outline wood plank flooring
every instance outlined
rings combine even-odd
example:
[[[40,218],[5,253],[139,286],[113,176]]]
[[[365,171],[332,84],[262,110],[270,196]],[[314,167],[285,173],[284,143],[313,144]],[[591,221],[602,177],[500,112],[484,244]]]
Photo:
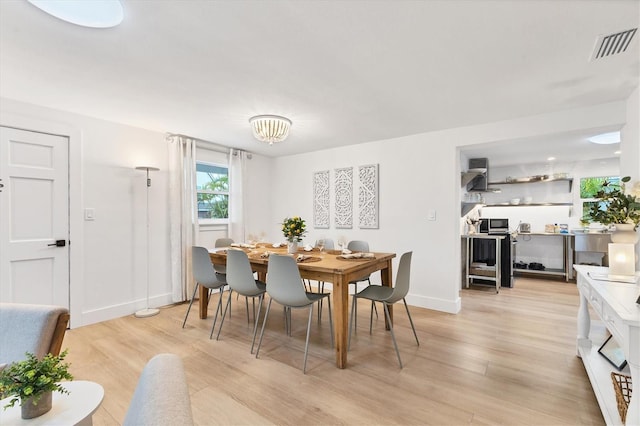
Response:
[[[514,289],[502,289],[498,295],[491,288],[477,287],[461,290],[462,311],[457,315],[410,307],[421,344],[416,346],[404,308],[397,304],[395,331],[405,369],[399,369],[390,334],[384,330],[384,319],[374,320],[372,336],[368,333],[369,305],[363,301],[358,310],[358,329],[352,341],[347,370],[336,369],[330,342],[326,305],[321,325],[314,317],[306,376],[302,374],[302,368],[307,311],[293,310],[293,336],[285,335],[282,308],[273,304],[259,359],[249,353],[252,329],[246,318],[244,299],[233,299],[233,316],[226,320],[219,341],[208,339],[217,296],[212,297],[208,320],[199,320],[195,302],[185,328],[180,328],[188,305],[165,306],[157,316],[143,319],[126,317],[67,331],[62,348],[69,348],[69,359],[75,379],[96,381],[105,387],[105,399],[93,418],[94,425],[118,425],[123,420],[142,368],[154,354],[166,352],[176,353],[183,358],[189,384],[194,420],[198,425],[326,425],[330,424],[441,425],[603,425],[604,421],[581,362],[575,355],[576,322],[578,295],[575,284],[517,277]]]

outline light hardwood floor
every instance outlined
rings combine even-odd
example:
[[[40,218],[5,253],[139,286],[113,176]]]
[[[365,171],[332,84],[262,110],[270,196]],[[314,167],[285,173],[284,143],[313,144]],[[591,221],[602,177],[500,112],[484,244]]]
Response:
[[[307,311],[293,310],[293,335],[285,336],[282,310],[274,303],[259,358],[250,354],[251,327],[247,322],[243,299],[234,300],[232,318],[226,321],[219,341],[208,339],[217,295],[211,300],[208,320],[199,320],[195,302],[184,330],[181,326],[187,304],[163,308],[158,316],[144,319],[126,317],[67,331],[63,348],[69,348],[69,359],[75,379],[92,380],[105,386],[105,399],[93,418],[95,426],[119,424],[123,420],[140,373],[145,363],[156,353],[171,352],[180,355],[184,361],[190,390],[194,419],[199,425],[269,424],[322,425],[326,424],[541,425],[600,425],[604,422],[581,361],[575,355],[576,320],[578,297],[575,284],[518,277],[514,288],[501,290],[499,295],[489,288],[475,287],[461,291],[462,311],[456,315],[410,307],[421,345],[416,346],[404,308],[396,304],[396,336],[405,367],[400,371],[389,333],[384,330],[384,319],[374,320],[373,336],[368,333],[369,306],[363,301],[359,311],[359,329],[352,342],[347,369],[336,369],[330,345],[326,306],[322,324],[313,323],[307,374],[301,374]]]

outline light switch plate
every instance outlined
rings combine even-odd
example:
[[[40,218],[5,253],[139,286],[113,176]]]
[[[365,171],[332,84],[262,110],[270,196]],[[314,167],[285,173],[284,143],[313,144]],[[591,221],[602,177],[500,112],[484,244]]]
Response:
[[[95,209],[93,208],[85,208],[84,211],[84,217],[85,221],[91,221],[95,220]]]
[[[436,219],[436,210],[432,209],[429,209],[427,212],[427,220],[431,221],[435,221]]]

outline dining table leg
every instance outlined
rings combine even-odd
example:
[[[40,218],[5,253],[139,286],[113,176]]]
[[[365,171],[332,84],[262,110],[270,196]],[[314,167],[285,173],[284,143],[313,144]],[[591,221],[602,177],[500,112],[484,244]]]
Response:
[[[348,282],[344,280],[344,275],[334,275],[332,296],[333,302],[333,312],[334,332],[336,355],[336,363],[337,367],[342,369],[346,368],[347,362],[348,325]]]
[[[201,319],[207,319],[207,312],[209,297],[209,292],[207,287],[200,285],[199,288],[199,315]]]

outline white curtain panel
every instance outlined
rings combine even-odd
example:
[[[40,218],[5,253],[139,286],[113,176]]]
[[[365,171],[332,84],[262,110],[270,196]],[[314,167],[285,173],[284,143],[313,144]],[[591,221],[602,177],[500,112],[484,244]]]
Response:
[[[198,231],[197,208],[196,173],[195,150],[197,142],[193,139],[177,135],[167,135],[169,150],[169,197],[170,219],[171,269],[172,295],[173,302],[181,302],[189,299],[195,285],[192,274],[192,268],[191,249],[195,242]]]
[[[243,173],[246,166],[246,152],[241,150],[230,149],[229,156],[229,217],[228,236],[236,242],[245,242],[245,202],[245,173]]]

